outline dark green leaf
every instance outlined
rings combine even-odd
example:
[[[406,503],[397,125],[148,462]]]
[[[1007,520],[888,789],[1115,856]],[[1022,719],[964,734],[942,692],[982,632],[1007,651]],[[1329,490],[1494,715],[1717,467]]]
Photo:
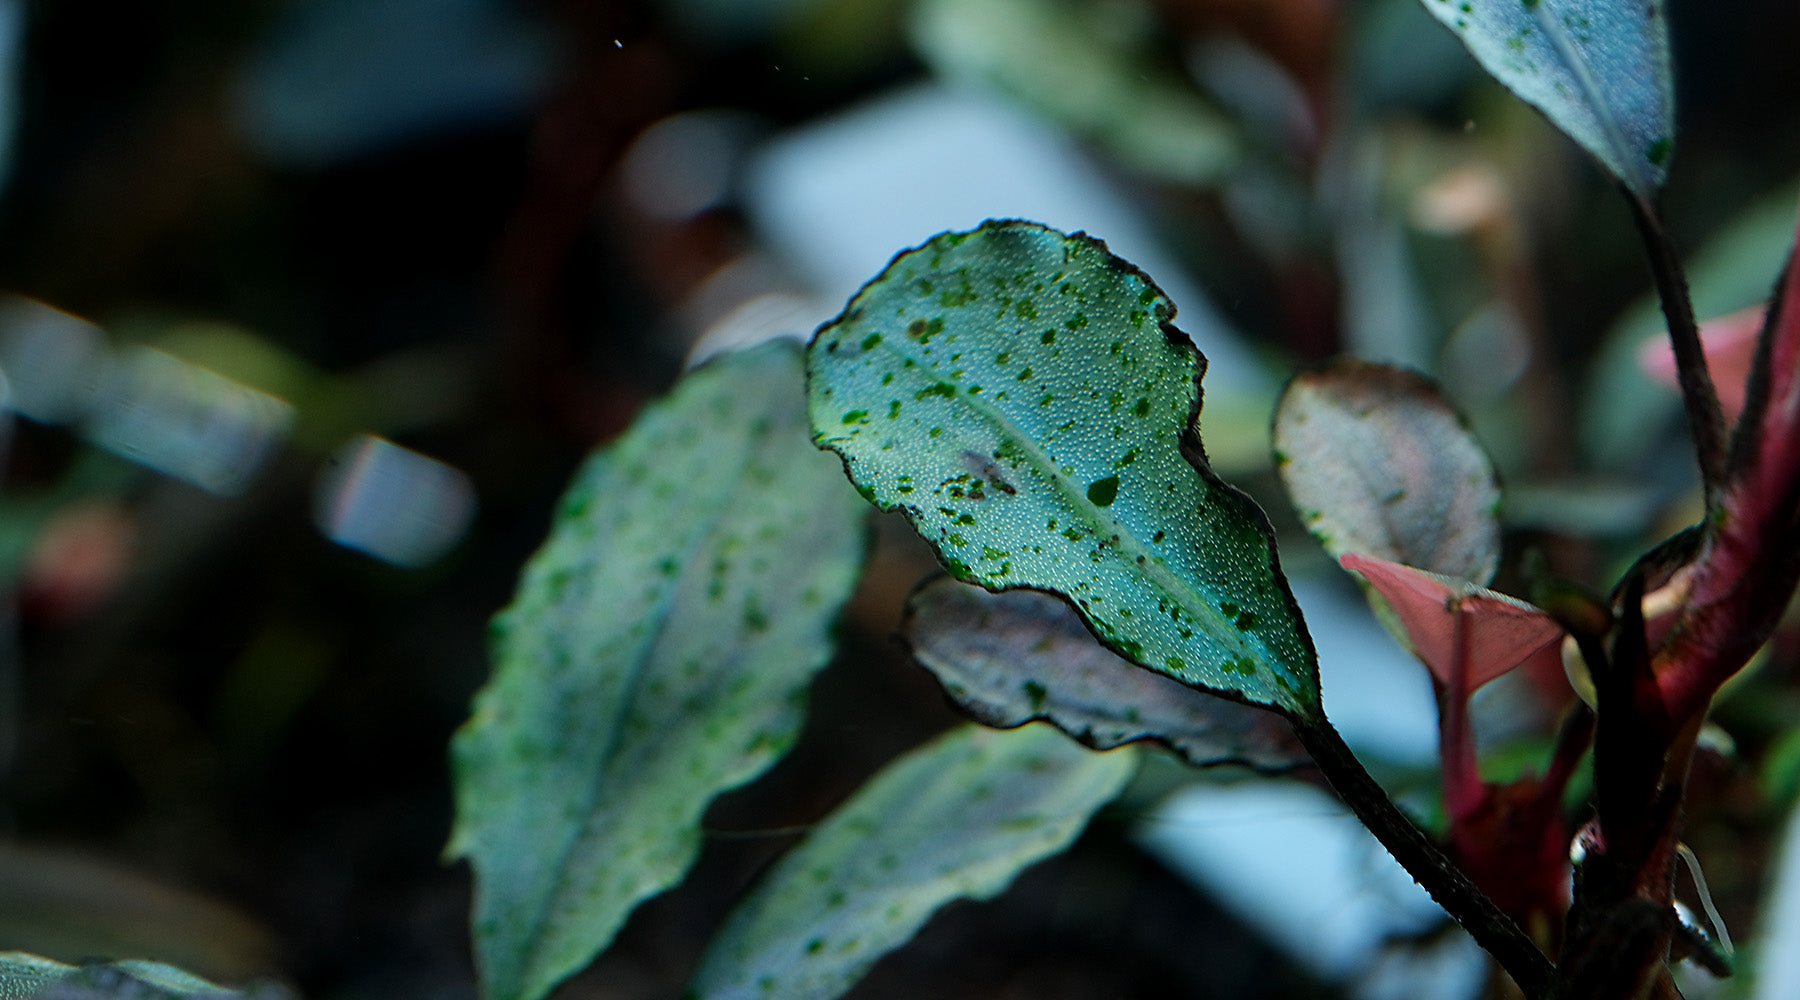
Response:
[[[1144,275],[1085,235],[1068,236],[1030,222],[991,222],[973,233],[944,235],[900,256],[817,335],[809,352],[811,416],[818,442],[842,454],[848,472],[874,504],[903,511],[957,577],[995,589],[1031,587],[1068,596],[1104,642],[1127,658],[1196,686],[1305,717],[1321,716],[1314,649],[1275,558],[1270,531],[1261,510],[1210,472],[1193,435],[1204,361],[1171,321],[1174,306]]]
[[[480,971],[488,1000],[535,1000],[592,959],[611,940],[634,905],[680,880],[698,852],[700,815],[714,795],[757,776],[790,747],[802,721],[805,687],[831,651],[827,630],[854,583],[864,546],[863,509],[834,462],[810,448],[805,428],[799,358],[791,342],[726,357],[687,376],[669,400],[650,408],[624,438],[589,462],[565,498],[548,542],[526,567],[517,597],[494,624],[495,674],[454,743],[459,812],[450,854],[471,858],[477,877],[474,925]]]

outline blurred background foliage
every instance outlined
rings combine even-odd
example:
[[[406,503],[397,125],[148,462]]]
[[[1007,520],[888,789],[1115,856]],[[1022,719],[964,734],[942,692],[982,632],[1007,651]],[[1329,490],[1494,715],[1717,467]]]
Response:
[[[1635,360],[1660,325],[1624,205],[1571,145],[1501,90],[1410,0],[0,0],[0,373],[4,373],[0,564],[0,945],[65,959],[148,956],[224,980],[272,976],[318,998],[471,997],[467,871],[438,864],[450,812],[444,745],[485,673],[484,633],[579,456],[621,430],[695,352],[814,328],[893,252],[991,215],[1025,214],[1104,237],[1171,291],[1208,357],[1207,448],[1285,527],[1284,560],[1302,574],[1324,562],[1292,524],[1266,466],[1268,404],[1292,367],[1348,351],[1438,375],[1505,471],[1511,553],[1540,552],[1556,570],[1603,587],[1629,556],[1694,513],[1694,479],[1676,402]],[[996,904],[952,908],[856,991],[855,997],[1305,997],[1379,993],[1382,968],[1298,965],[1132,843],[1137,822],[1169,780],[1153,776],[1067,856],[1033,871]],[[637,913],[616,950],[566,989],[570,997],[673,997],[731,897],[793,836],[877,766],[953,718],[924,675],[900,661],[888,640],[904,592],[931,568],[921,550],[886,523],[874,566],[844,630],[844,656],[817,684],[808,738],[768,779],[719,803],[698,877]],[[1751,306],[1767,295],[1795,229],[1800,8],[1785,0],[1670,4],[1682,134],[1666,205],[1704,316]],[[1695,844],[1732,925],[1754,927],[1778,819],[1800,792],[1793,632],[1718,714],[1733,751],[1704,758],[1694,786]],[[1531,766],[1561,692],[1554,677],[1488,700],[1496,770]],[[1360,741],[1396,781],[1430,786],[1430,724],[1375,708]]]

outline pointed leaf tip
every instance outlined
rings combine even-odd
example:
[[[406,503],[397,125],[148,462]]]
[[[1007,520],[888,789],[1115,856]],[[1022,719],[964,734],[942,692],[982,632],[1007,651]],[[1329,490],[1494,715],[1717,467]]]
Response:
[[[1519,599],[1457,579],[1362,555],[1347,554],[1340,561],[1345,568],[1362,576],[1384,598],[1404,627],[1414,654],[1428,667],[1441,685],[1470,693],[1560,642],[1562,628],[1541,610]]]
[[[1661,0],[1420,0],[1425,9],[1454,32],[1484,69],[1512,92],[1547,116],[1556,126],[1590,152],[1614,176],[1641,199],[1649,199],[1664,183],[1673,151],[1674,112],[1666,18]]]
[[[698,853],[701,814],[716,794],[754,778],[787,751],[802,724],[804,689],[831,653],[830,625],[854,585],[864,548],[865,507],[845,482],[837,462],[813,449],[805,421],[799,350],[788,341],[721,357],[688,374],[669,397],[647,409],[626,435],[589,461],[565,496],[548,540],[527,565],[512,604],[495,619],[494,676],[476,698],[473,716],[454,738],[458,817],[450,853],[470,858],[475,874],[474,936],[484,995],[492,1000],[537,1000],[604,950],[636,904],[680,881]]]
[[[1275,558],[1271,531],[1261,510],[1182,449],[1199,406],[1200,355],[1170,323],[1175,307],[1148,278],[1093,239],[1023,222],[990,222],[974,232],[945,234],[899,256],[818,334],[808,352],[811,416],[818,442],[842,455],[846,470],[874,504],[906,515],[955,577],[996,590],[1028,586],[1061,594],[1073,603],[1103,642],[1128,659],[1201,688],[1308,717],[1321,717],[1315,651]]]

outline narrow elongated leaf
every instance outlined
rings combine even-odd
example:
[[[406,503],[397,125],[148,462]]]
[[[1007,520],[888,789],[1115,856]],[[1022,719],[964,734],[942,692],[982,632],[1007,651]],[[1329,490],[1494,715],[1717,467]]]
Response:
[[[903,634],[917,660],[935,674],[950,697],[984,724],[1005,728],[1042,718],[1094,749],[1104,750],[1147,738],[1163,742],[1196,768],[1231,762],[1267,771],[1285,770],[1310,761],[1288,724],[1275,713],[1201,692],[1118,657],[1098,643],[1066,601],[1038,591],[1020,590],[996,593],[942,578],[925,585],[910,599]]]
[[[1655,0],[1420,0],[1426,10],[1457,34],[1483,68],[1519,97],[1538,109],[1639,197],[1646,199],[1664,183],[1674,137],[1673,97],[1664,4]]]
[[[1344,567],[1361,575],[1383,597],[1405,629],[1410,647],[1444,686],[1470,693],[1536,655],[1560,655],[1561,627],[1543,611],[1524,601],[1451,577],[1429,573],[1409,566],[1350,553],[1341,558]]]
[[[881,955],[907,942],[939,907],[957,898],[988,899],[1000,893],[1021,870],[1068,847],[1098,809],[1117,796],[1134,772],[1137,755],[1125,749],[1102,755],[1084,751],[1047,726],[1000,732],[966,725],[893,762],[815,829],[770,874],[730,918],[703,958],[690,995],[695,1000],[830,1000],[852,987]]]
[[[1496,514],[1500,493],[1491,461],[1435,386],[1412,372],[1351,360],[1293,378],[1277,406],[1274,430],[1277,466],[1294,507],[1311,532],[1334,557],[1357,553],[1483,584],[1491,580],[1497,568],[1500,543]]]
[[[956,577],[994,589],[1033,587],[1068,596],[1104,642],[1127,658],[1193,685],[1307,717],[1321,717],[1315,652],[1275,558],[1270,530],[1260,509],[1210,472],[1193,437],[1204,359],[1172,324],[1174,307],[1147,277],[1083,234],[1069,236],[1029,222],[990,222],[971,234],[946,234],[899,256],[817,335],[809,351],[811,417],[819,444],[839,452],[852,478],[880,508],[903,511]]]
[[[804,688],[830,654],[827,629],[854,582],[864,544],[862,507],[833,462],[808,447],[800,367],[795,345],[784,343],[721,359],[687,376],[669,400],[650,408],[623,439],[590,461],[564,499],[549,540],[527,566],[514,602],[494,621],[495,674],[454,743],[459,813],[449,853],[471,859],[477,876],[474,927],[479,967],[488,1000],[536,1000],[604,949],[635,904],[680,880],[698,852],[698,820],[714,795],[758,775],[789,748],[802,721]]]
[[[1705,525],[1702,550],[1680,584],[1688,588],[1676,624],[1654,655],[1654,666],[1674,718],[1680,721],[1702,712],[1719,686],[1744,666],[1770,636],[1789,603],[1800,580],[1800,254],[1790,258],[1757,343],[1743,411],[1732,444],[1729,473],[1718,516]]]

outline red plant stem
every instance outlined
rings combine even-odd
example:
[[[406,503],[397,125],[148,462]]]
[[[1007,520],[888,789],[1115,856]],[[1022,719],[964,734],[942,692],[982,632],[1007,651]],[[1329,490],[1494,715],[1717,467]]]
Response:
[[[1467,618],[1458,600],[1454,611],[1453,640],[1454,657],[1447,681],[1440,692],[1440,756],[1443,766],[1443,783],[1445,802],[1453,826],[1464,823],[1481,810],[1486,798],[1476,758],[1474,738],[1469,721],[1469,692],[1468,678],[1472,653]]]
[[[1720,684],[1742,667],[1774,630],[1800,578],[1800,266],[1791,260],[1764,327],[1743,417],[1732,445],[1728,481],[1708,525],[1702,550],[1690,569],[1691,589],[1675,628],[1655,655],[1655,669],[1670,716],[1679,721],[1704,711]]]
[[[1322,717],[1316,720],[1291,719],[1296,735],[1338,795],[1399,863],[1508,972],[1528,1000],[1540,1000],[1549,996],[1556,978],[1556,968],[1517,923],[1498,908],[1392,801],[1359,761],[1331,724]]]

